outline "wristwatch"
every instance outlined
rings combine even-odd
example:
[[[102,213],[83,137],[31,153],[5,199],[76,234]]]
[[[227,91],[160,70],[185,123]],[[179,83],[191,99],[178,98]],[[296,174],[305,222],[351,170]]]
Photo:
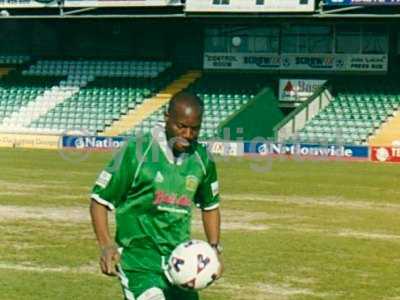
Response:
[[[222,254],[223,250],[223,248],[221,244],[219,243],[210,243],[210,245],[217,253],[218,254]]]

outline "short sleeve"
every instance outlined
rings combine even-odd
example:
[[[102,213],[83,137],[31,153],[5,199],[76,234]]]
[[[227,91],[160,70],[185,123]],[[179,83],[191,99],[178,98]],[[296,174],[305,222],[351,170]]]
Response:
[[[105,168],[98,176],[96,181],[92,189],[91,198],[101,204],[106,206],[109,210],[113,210],[124,201],[125,201],[133,180],[133,175],[135,167],[134,151],[132,142],[126,142]]]
[[[215,162],[211,159],[209,159],[206,168],[206,172],[205,176],[203,180],[200,184],[196,193],[195,199],[196,205],[203,210],[211,210],[216,209],[219,205],[220,201],[219,190],[219,183],[218,183],[216,167]]]

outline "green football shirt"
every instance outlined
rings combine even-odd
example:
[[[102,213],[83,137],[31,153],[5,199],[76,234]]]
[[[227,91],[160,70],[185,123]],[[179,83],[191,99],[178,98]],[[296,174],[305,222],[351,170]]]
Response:
[[[216,168],[214,161],[203,145],[195,143],[188,152],[182,154],[175,158],[167,142],[164,126],[156,126],[151,133],[129,139],[98,177],[92,191],[91,198],[96,201],[115,211],[116,225],[116,242],[123,249],[121,263],[122,267],[127,270],[142,270],[161,271],[161,266],[164,258],[168,257],[174,248],[183,241],[190,239],[190,233],[192,209],[194,205],[204,210],[213,210],[219,206],[219,195]]]

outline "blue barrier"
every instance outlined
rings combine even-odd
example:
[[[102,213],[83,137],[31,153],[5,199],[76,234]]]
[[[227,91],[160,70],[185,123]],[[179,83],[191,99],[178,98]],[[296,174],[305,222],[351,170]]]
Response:
[[[369,148],[365,146],[331,145],[305,144],[284,144],[268,142],[244,142],[244,144],[232,142],[200,142],[207,145],[210,151],[215,154],[240,156],[244,154],[275,155],[293,155],[315,157],[365,158],[369,158]],[[102,149],[112,149],[121,147],[121,146],[127,138],[119,137],[85,136],[62,136],[62,148],[89,149],[87,150]]]
[[[244,142],[244,153],[247,154],[274,155],[282,154],[287,155],[309,156],[326,157],[361,158],[369,158],[369,148],[366,146],[358,146],[336,145],[328,145],[306,144],[290,144],[268,143],[256,143]]]
[[[119,148],[124,142],[127,138],[118,137],[114,137],[92,136],[62,136],[62,144],[63,148],[87,149],[106,149]]]

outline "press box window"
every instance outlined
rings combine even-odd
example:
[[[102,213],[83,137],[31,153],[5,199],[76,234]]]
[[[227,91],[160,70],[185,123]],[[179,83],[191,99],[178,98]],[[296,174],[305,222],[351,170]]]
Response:
[[[358,25],[353,25],[349,26],[347,23],[342,25],[336,25],[336,53],[350,54],[357,53],[361,53],[361,27]]]
[[[364,25],[362,29],[362,54],[383,54],[388,53],[388,37],[386,29],[387,28],[370,25]]]
[[[319,54],[324,53],[333,53],[333,32],[331,26],[327,25],[290,25],[288,26],[284,26],[282,30],[282,53],[315,53]]]

